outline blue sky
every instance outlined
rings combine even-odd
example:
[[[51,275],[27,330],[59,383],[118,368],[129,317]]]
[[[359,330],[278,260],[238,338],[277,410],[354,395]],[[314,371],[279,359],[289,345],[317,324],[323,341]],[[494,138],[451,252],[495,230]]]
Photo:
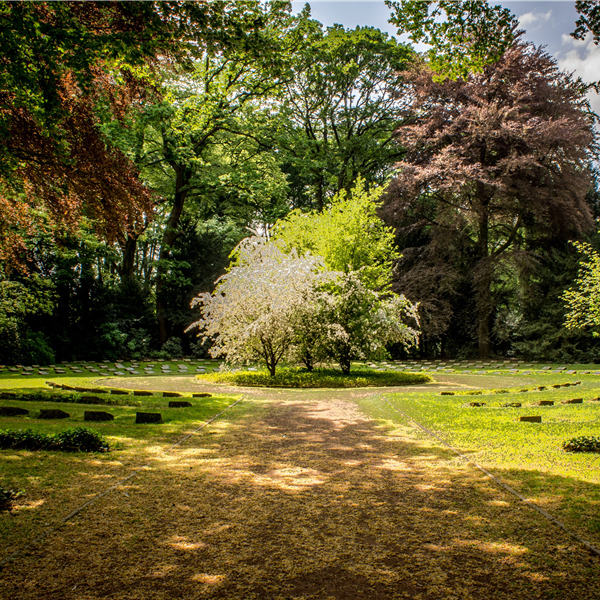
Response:
[[[560,67],[581,76],[585,81],[600,81],[600,47],[593,44],[590,40],[582,41],[575,40],[568,34],[574,29],[577,16],[573,1],[553,0],[523,1],[514,0],[494,2],[508,8],[519,18],[521,27],[526,32],[525,37],[537,45],[543,45],[558,61]],[[340,23],[349,29],[360,25],[374,26],[391,34],[396,34],[395,28],[388,23],[389,11],[383,0],[310,0],[312,16],[325,25]],[[594,93],[591,99],[595,110],[600,113],[600,96]],[[294,11],[298,11],[304,6],[305,2],[293,2]]]

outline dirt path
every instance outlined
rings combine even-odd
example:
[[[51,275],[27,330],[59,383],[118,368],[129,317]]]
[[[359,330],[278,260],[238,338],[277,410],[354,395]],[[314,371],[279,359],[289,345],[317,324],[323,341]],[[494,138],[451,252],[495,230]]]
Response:
[[[597,599],[600,563],[532,511],[516,503],[477,472],[461,464],[443,450],[383,429],[360,412],[350,400],[283,394],[268,402],[261,400],[239,404],[237,417],[229,422],[226,416],[158,464],[83,512],[24,557],[9,565],[0,575],[0,597],[13,600],[179,599],[278,600],[320,599],[355,600],[412,599],[434,600]]]

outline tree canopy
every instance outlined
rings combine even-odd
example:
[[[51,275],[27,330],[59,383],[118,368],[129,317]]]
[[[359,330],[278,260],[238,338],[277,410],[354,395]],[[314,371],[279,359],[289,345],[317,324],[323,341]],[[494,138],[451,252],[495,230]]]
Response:
[[[398,26],[398,34],[407,33],[412,42],[427,44],[430,48],[425,52],[430,68],[441,78],[466,78],[471,72],[480,72],[485,65],[496,62],[511,45],[515,38],[518,22],[510,10],[499,5],[490,6],[487,1],[475,0],[460,1],[452,0],[433,1],[429,0],[386,0],[386,4],[392,11],[390,22]]]
[[[405,159],[398,164],[398,172],[386,198],[384,211],[389,222],[406,231],[419,227],[426,238],[419,251],[420,257],[414,266],[430,264],[430,275],[448,281],[457,270],[466,269],[477,303],[477,336],[480,355],[487,356],[490,351],[490,328],[493,311],[492,288],[500,269],[510,254],[526,247],[528,241],[535,237],[561,234],[565,236],[590,229],[594,223],[585,197],[590,185],[590,169],[594,148],[594,127],[583,85],[558,69],[556,62],[542,50],[518,40],[498,62],[485,66],[482,72],[469,75],[467,79],[438,81],[427,65],[418,66],[406,76],[413,90],[409,118],[398,130],[399,139],[406,149]],[[417,268],[409,290],[423,290]],[[406,284],[411,277],[409,269],[400,280]]]
[[[385,225],[376,212],[383,189],[379,188],[367,189],[363,180],[359,179],[349,192],[343,190],[334,196],[330,205],[322,212],[315,211],[306,213],[298,209],[292,211],[282,220],[276,223],[273,234],[274,240],[288,251],[294,248],[302,253],[309,252],[322,257],[327,268],[346,273],[355,272],[366,287],[372,290],[379,290],[389,288],[393,265],[399,255],[395,244],[393,230]]]

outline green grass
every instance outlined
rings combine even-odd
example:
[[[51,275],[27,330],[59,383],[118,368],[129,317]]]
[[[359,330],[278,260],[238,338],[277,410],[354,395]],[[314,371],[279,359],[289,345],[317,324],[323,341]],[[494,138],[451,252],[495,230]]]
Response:
[[[195,376],[201,381],[207,383],[225,383],[242,386],[297,388],[347,388],[400,386],[420,384],[432,381],[432,377],[425,374],[398,372],[380,372],[364,368],[352,370],[349,375],[345,375],[339,371],[331,369],[315,369],[312,373],[300,368],[279,368],[273,378],[266,370],[256,371],[225,371]]]
[[[440,372],[416,372],[422,365],[409,365],[413,372],[404,372],[401,363],[356,364],[345,384],[351,387],[405,385],[430,380],[430,373],[438,383],[400,394],[385,394],[392,404],[448,441],[587,537],[600,544],[600,454],[564,452],[562,442],[580,436],[598,436],[600,432],[600,403],[590,401],[600,396],[600,376],[583,373],[598,370],[598,365],[571,365],[576,374],[554,373],[540,365],[520,365],[516,372],[512,365],[462,366],[455,364]],[[0,451],[0,488],[26,492],[19,500],[18,518],[0,512],[0,538],[5,548],[51,519],[59,506],[61,515],[116,482],[132,469],[162,456],[166,448],[234,401],[231,396],[194,399],[187,393],[180,400],[191,400],[193,407],[169,410],[168,400],[158,392],[151,397],[103,395],[112,405],[94,405],[66,402],[57,405],[49,396],[39,400],[0,399],[0,406],[18,406],[32,411],[27,417],[0,417],[0,429],[28,429],[51,434],[82,425],[99,432],[110,443],[110,453],[66,455],[49,451]],[[65,374],[29,375],[3,370],[0,374],[0,391],[51,394],[46,381],[81,387],[102,387],[108,380],[100,374],[82,370],[81,374],[62,364]],[[360,400],[364,411],[403,429],[404,434],[432,445],[429,437],[384,402],[381,389],[379,395]],[[285,387],[312,387],[325,387],[328,376],[336,388],[344,379],[339,371],[322,372],[319,376],[283,368]],[[135,413],[140,410],[162,412],[163,425],[135,425]],[[71,414],[68,420],[44,421],[34,418],[41,408],[60,408]],[[84,410],[101,410],[114,413],[115,421],[99,423],[83,422]],[[190,361],[187,376],[193,380],[197,365],[214,372],[220,365],[215,361]],[[142,371],[140,380],[159,381],[165,361],[155,361],[150,373]],[[119,387],[118,380],[129,387],[135,387],[135,376],[110,374],[110,387]],[[517,422],[518,415],[541,414],[542,424]],[[269,376],[252,370],[246,374],[255,382],[243,381],[239,385],[265,385],[253,378]],[[583,405],[562,405],[559,401],[582,396]],[[538,400],[555,400],[555,407],[532,407]],[[206,383],[230,374],[218,372],[201,378]],[[178,366],[183,360],[171,361],[172,374],[179,378]],[[486,407],[466,408],[468,401],[486,402]],[[581,386],[555,388],[550,386],[580,381]],[[502,408],[508,402],[522,402],[523,408]],[[440,396],[442,389],[455,391],[455,396]],[[87,367],[102,369],[102,364],[88,362]],[[234,410],[242,415],[248,402]],[[63,400],[73,392],[58,392]],[[86,397],[86,393],[76,393],[72,397]]]
[[[570,453],[563,449],[563,442],[576,437],[597,435],[600,430],[600,402],[592,401],[600,395],[600,376],[581,376],[583,384],[573,387],[523,392],[512,390],[507,393],[499,393],[495,390],[485,390],[474,398],[463,395],[443,396],[439,393],[386,394],[361,401],[362,407],[371,415],[393,424],[402,424],[411,437],[432,440],[430,436],[415,426],[411,419],[436,433],[444,440],[482,466],[499,476],[525,496],[549,511],[588,539],[600,543],[600,453]],[[540,415],[543,423],[519,422],[519,416]],[[564,404],[560,402],[577,397],[584,400],[583,404]],[[467,403],[472,400],[486,403],[485,407],[468,407]],[[555,406],[534,406],[541,400],[553,400]],[[569,376],[555,375],[550,382],[565,380]],[[502,406],[511,402],[521,402],[521,408]],[[543,374],[544,381],[548,383],[549,378]],[[409,419],[394,409],[402,411]]]
[[[164,460],[165,452],[171,445],[234,402],[236,397],[223,395],[204,398],[192,398],[190,393],[174,400],[189,400],[193,406],[184,408],[168,408],[169,398],[163,398],[160,392],[152,396],[134,398],[138,406],[88,404],[42,401],[0,400],[0,406],[17,406],[31,411],[27,416],[0,417],[0,429],[12,431],[30,429],[39,434],[53,435],[75,427],[83,426],[100,434],[109,443],[110,451],[105,453],[77,453],[67,454],[57,451],[0,449],[0,489],[24,493],[18,500],[15,516],[0,511],[0,556],[8,554],[11,547],[21,544],[47,524],[66,514],[96,494],[104,491],[136,468],[146,464]],[[136,411],[161,412],[164,423],[160,424],[135,425]],[[114,414],[114,420],[105,422],[85,422],[83,418],[85,410],[99,410]],[[50,421],[36,419],[39,409],[57,409],[68,412],[70,418]],[[29,379],[21,383],[30,386],[33,382]]]

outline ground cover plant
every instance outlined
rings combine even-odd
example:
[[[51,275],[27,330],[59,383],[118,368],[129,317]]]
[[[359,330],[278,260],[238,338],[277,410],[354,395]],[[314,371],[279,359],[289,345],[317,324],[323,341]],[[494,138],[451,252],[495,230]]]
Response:
[[[82,426],[65,430],[55,434],[46,434],[37,432],[32,429],[0,430],[0,449],[21,450],[52,450],[70,452],[106,452],[110,449],[108,443],[97,433]]]
[[[580,436],[571,439],[563,443],[563,449],[569,452],[600,452],[600,438],[593,436]]]
[[[254,371],[250,370],[232,370],[218,371],[208,374],[196,376],[199,381],[207,383],[226,383],[243,386],[271,387],[310,388],[348,388],[397,386],[423,384],[434,380],[431,376],[423,373],[391,372],[380,372],[365,368],[357,368],[349,374],[345,374],[338,370],[323,368],[310,370],[288,367],[279,369],[273,377],[265,370]]]

